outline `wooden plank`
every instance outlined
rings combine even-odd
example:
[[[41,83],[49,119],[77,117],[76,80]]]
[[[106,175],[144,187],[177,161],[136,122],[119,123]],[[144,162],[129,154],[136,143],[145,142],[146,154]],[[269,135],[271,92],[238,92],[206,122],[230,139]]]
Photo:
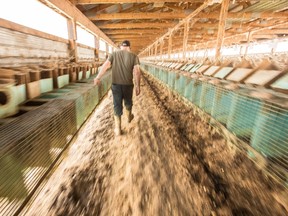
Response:
[[[147,28],[154,28],[158,29],[167,28],[173,27],[173,23],[167,23],[155,22],[151,23],[147,22],[148,23],[122,23],[108,24],[104,24],[98,25],[99,28],[104,29],[122,29],[129,28],[131,29],[136,28],[140,29]]]
[[[157,12],[153,13],[123,13],[99,14],[93,15],[87,17],[91,20],[120,20],[118,19],[124,20],[139,19],[143,20],[148,19],[162,19],[160,20],[167,19],[181,19],[186,17],[186,14],[182,12],[183,13],[173,13],[168,12],[159,13],[161,12]]]
[[[69,43],[70,45],[68,49],[69,49],[70,59],[71,62],[77,62],[77,54],[76,43],[77,37],[76,24],[74,20],[72,19],[68,19],[67,24],[68,29]]]
[[[168,59],[172,58],[171,57],[172,47],[172,35],[173,31],[169,36],[168,43]]]
[[[184,28],[183,43],[183,57],[185,61],[186,59],[187,43],[188,41],[189,25],[190,20],[186,20],[188,21],[184,24]]]
[[[272,34],[288,34],[288,29],[282,28],[284,29],[279,28],[281,29],[267,29],[259,31],[254,33],[254,35],[263,34],[267,35]]]
[[[120,39],[124,40],[122,39],[135,39],[139,40],[139,37],[140,35],[122,34],[120,35],[112,35],[109,37],[113,40]],[[141,34],[141,38],[142,37],[146,39],[144,40],[149,39],[153,39],[155,38],[150,36],[152,35],[146,34]]]
[[[105,14],[105,13],[93,15],[88,15],[87,17],[91,20],[115,20],[120,19],[124,20],[139,19],[182,19],[184,18],[188,15],[182,12],[174,13],[176,12],[169,13],[165,12],[161,13],[160,12],[148,13],[143,13],[137,12],[139,13],[115,13]],[[257,18],[273,18],[282,19],[280,18],[286,19],[288,15],[284,12],[278,12],[274,13],[268,12],[264,12],[260,13],[228,13],[227,15],[227,19],[239,19],[243,20],[248,19],[246,20]],[[217,19],[219,19],[219,15],[217,12],[209,13],[204,13],[202,12],[195,16],[195,18]]]
[[[220,59],[221,51],[221,49],[223,42],[225,34],[225,27],[228,11],[229,4],[230,0],[223,0],[222,2],[220,15],[219,20],[218,28],[218,32],[216,46],[216,50],[215,59],[218,60]]]
[[[139,0],[101,0],[75,0],[75,4],[83,5],[88,4],[117,4],[134,3],[161,3],[170,2],[181,3],[184,1],[180,0],[141,0],[143,1]]]
[[[156,29],[123,29],[105,30],[104,28],[103,32],[107,35],[110,36],[120,34],[138,35],[147,34],[156,34],[156,35],[165,33],[165,31],[164,30]]]
[[[286,12],[258,12],[260,13],[248,12],[243,13],[241,12],[238,13],[234,12],[230,12],[232,13],[227,13],[227,19],[241,19],[242,21],[246,19],[246,20],[262,18],[275,18],[279,19],[284,18],[282,19],[287,19],[287,15],[288,16]],[[199,18],[218,19],[219,19],[219,14],[212,12],[214,13],[202,13],[204,12],[200,13],[195,17]]]

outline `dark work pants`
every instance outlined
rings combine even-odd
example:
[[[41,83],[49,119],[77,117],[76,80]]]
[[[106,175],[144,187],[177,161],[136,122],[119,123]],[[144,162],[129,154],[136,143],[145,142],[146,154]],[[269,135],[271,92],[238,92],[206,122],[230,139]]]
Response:
[[[124,99],[124,104],[127,110],[132,110],[132,105],[133,87],[135,86],[131,85],[128,85],[112,84],[112,88],[111,86],[113,97],[114,111],[114,115],[119,116],[121,116],[123,113],[123,107],[122,103]]]

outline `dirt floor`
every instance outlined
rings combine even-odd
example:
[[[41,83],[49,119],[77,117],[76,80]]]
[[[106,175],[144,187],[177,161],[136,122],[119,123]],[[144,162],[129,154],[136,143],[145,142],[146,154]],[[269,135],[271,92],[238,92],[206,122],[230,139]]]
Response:
[[[31,216],[46,215],[84,215],[91,216],[102,215],[106,216],[143,215],[190,215],[247,215],[278,216],[288,215],[284,207],[287,200],[283,195],[283,189],[271,179],[258,170],[253,163],[242,154],[231,150],[222,136],[211,132],[209,125],[193,114],[192,110],[179,101],[164,88],[146,77],[142,82],[141,96],[134,97],[134,120],[128,125],[126,118],[122,118],[124,135],[114,138],[113,128],[114,126],[113,117],[112,97],[110,92],[97,108],[81,131],[76,141],[72,144],[66,157],[49,180],[27,214]]]

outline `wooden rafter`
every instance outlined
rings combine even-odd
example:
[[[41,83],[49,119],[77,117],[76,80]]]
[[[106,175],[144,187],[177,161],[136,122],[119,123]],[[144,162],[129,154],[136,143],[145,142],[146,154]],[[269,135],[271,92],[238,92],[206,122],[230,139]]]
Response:
[[[185,13],[163,13],[157,12],[159,13],[123,13],[105,14],[99,14],[92,16],[87,17],[91,20],[116,20],[120,19],[122,20],[141,19],[179,19],[184,18],[186,17]]]
[[[171,35],[173,32],[174,31],[178,30],[184,23],[193,18],[200,12],[210,4],[210,1],[206,1],[194,11],[185,18],[182,20],[172,28],[165,34],[153,43],[157,43],[160,39],[160,41],[165,39],[165,37],[169,36],[169,40],[171,39]],[[148,48],[154,45],[152,43]],[[168,47],[170,44],[169,42],[169,44]],[[168,53],[169,56],[169,51]],[[167,49],[169,50],[169,48]]]
[[[121,13],[105,14],[101,14],[91,15],[87,17],[91,20],[115,20],[120,19],[124,20],[139,19],[182,19],[186,17],[186,16],[185,12],[181,11],[183,12],[171,13],[172,12],[158,13]],[[288,15],[288,13],[284,12],[273,13],[263,12],[261,13],[230,13],[227,15],[227,19],[241,19],[241,20],[257,18],[275,18],[280,19],[282,18],[287,19]],[[195,18],[219,19],[219,14],[217,13],[199,13]]]
[[[118,29],[110,30],[112,29],[105,30],[104,28],[103,32],[107,35],[127,34],[134,35],[132,34],[137,35],[150,34],[156,34],[156,35],[165,33],[165,31],[160,29],[150,29],[146,28],[148,29]]]
[[[251,34],[257,34],[255,33],[259,32],[275,28],[282,28],[287,27],[287,23],[278,23],[280,24],[269,25],[258,29],[254,29],[254,30],[249,32],[249,31],[242,33],[237,34],[233,34],[224,38],[224,45],[228,45],[240,43],[242,41],[250,42],[248,41],[251,40],[252,40],[253,35]],[[197,49],[202,47],[207,44],[209,44],[210,47],[213,48],[215,47],[216,40],[211,40],[204,43],[199,42],[197,45]],[[189,48],[191,44],[189,44]]]
[[[188,21],[184,24],[184,28],[183,43],[183,58],[186,59],[187,44],[188,40],[189,28],[189,24],[190,20],[186,20]]]
[[[269,12],[263,12],[257,13],[248,12],[244,13],[227,13],[226,19],[239,19],[243,20],[250,19],[263,18],[261,19],[270,18],[275,18],[279,19],[282,18],[287,19],[288,15],[288,13],[286,12],[277,12],[273,13]],[[200,18],[219,19],[219,14],[214,12],[215,13],[200,13],[195,17]]]
[[[288,29],[264,29],[266,30],[261,30],[257,32],[254,33],[254,35],[263,34],[268,35],[275,34],[273,35],[278,34],[288,34]]]
[[[168,58],[170,59],[171,58],[172,46],[172,33],[174,32],[171,32],[170,36],[169,34],[168,45]]]
[[[139,39],[139,36],[137,35],[127,35],[129,34],[125,35],[121,34],[122,35],[114,35],[110,37],[112,40],[119,39],[128,39],[126,40],[135,39]],[[148,34],[147,34],[142,37],[146,39],[144,40],[151,38],[149,39],[154,39],[154,37],[152,37]]]
[[[227,17],[228,12],[229,2],[231,0],[223,0],[221,6],[221,10],[219,19],[218,32],[216,46],[216,53],[215,58],[218,59],[220,58],[221,53],[221,49],[223,42],[223,41],[225,34],[225,25]]]
[[[171,2],[180,3],[183,1],[181,0],[101,0],[75,0],[75,4],[116,4],[133,3],[160,3]]]
[[[99,25],[98,27],[102,29],[123,29],[128,28],[126,29],[141,28],[139,29],[148,28],[157,28],[155,29],[169,28],[173,26],[173,23],[165,23],[155,22],[151,23],[147,22],[148,23],[123,23],[107,24]]]
[[[98,5],[95,7],[85,11],[84,14],[88,17],[96,13],[98,13],[107,9],[112,6],[114,6],[110,4],[106,5],[108,4],[104,4],[102,5]]]
[[[162,59],[163,50],[164,42],[162,39],[160,42],[160,55]]]

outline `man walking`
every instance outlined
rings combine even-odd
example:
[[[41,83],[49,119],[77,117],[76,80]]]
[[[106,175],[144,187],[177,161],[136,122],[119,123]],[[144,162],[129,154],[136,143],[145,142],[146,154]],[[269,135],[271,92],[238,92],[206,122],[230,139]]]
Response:
[[[134,84],[135,84],[136,96],[140,95],[140,81],[141,75],[139,65],[140,64],[138,56],[130,51],[130,43],[127,39],[121,43],[120,50],[112,53],[104,63],[101,70],[97,76],[94,80],[94,84],[98,85],[101,83],[100,79],[106,72],[108,68],[112,65],[112,90],[114,110],[115,128],[115,135],[121,135],[121,117],[123,113],[123,109],[122,102],[124,99],[124,104],[126,108],[128,121],[130,123],[134,117],[132,113],[132,100]],[[134,77],[134,83],[132,82]]]

